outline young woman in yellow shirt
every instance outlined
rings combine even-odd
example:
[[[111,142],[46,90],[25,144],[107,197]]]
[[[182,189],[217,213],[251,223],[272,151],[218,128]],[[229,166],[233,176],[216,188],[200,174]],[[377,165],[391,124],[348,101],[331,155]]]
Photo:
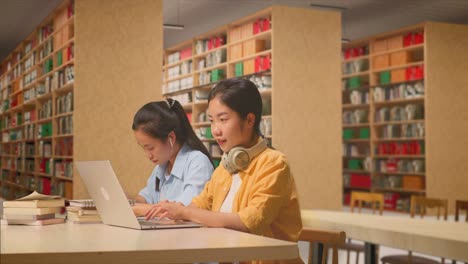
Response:
[[[171,219],[182,219],[200,223],[209,227],[222,227],[264,236],[291,241],[297,241],[302,228],[300,212],[295,182],[284,154],[276,150],[267,147],[266,142],[261,136],[259,128],[262,110],[262,100],[256,85],[250,81],[242,79],[228,79],[220,82],[211,90],[208,100],[208,116],[210,120],[212,132],[214,137],[224,153],[220,166],[215,170],[210,181],[206,184],[202,193],[194,198],[189,206],[174,202],[158,203],[146,215],[148,219],[155,217],[167,217]],[[287,263],[301,262],[299,259]]]

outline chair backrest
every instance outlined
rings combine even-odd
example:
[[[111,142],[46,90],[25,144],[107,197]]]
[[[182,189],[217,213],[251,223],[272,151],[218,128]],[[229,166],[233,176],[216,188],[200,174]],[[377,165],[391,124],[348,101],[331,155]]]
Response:
[[[468,222],[468,201],[458,200],[456,200],[456,206],[455,217],[455,221],[459,221],[459,215],[461,210],[465,210],[465,222]]]
[[[375,213],[376,207],[376,203],[380,204],[379,205],[379,214],[382,215],[384,206],[384,196],[382,193],[362,192],[357,192],[353,191],[352,193],[351,191],[351,202],[350,206],[351,212],[354,212],[354,207],[357,200],[358,204],[358,211],[360,214],[362,206],[362,202],[366,202],[371,203],[372,211],[373,215]]]
[[[300,241],[306,241],[310,242],[309,251],[309,257],[308,264],[312,263],[312,254],[313,252],[312,247],[312,243],[323,243],[322,258],[322,264],[326,264],[328,248],[332,248],[333,253],[332,258],[332,264],[338,264],[338,247],[345,243],[346,236],[345,232],[341,231],[342,232],[319,230],[311,229],[307,228],[303,228],[299,238]]]
[[[437,208],[437,218],[439,221],[440,215],[440,209],[442,208],[444,212],[443,211],[444,216],[444,220],[447,220],[448,216],[448,200],[446,199],[429,198],[421,196],[413,196],[415,195],[411,196],[411,205],[410,211],[411,217],[414,217],[416,212],[416,208],[419,208],[419,213],[422,219],[426,213],[426,209],[429,208]]]

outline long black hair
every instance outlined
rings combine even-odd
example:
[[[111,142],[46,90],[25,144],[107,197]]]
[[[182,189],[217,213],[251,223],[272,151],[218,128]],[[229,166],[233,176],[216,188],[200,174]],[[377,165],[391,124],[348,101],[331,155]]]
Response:
[[[133,131],[141,130],[153,138],[166,141],[168,136],[171,131],[174,131],[176,136],[176,140],[181,146],[185,143],[194,150],[199,150],[211,160],[210,154],[205,146],[196,135],[192,128],[185,112],[182,106],[178,101],[171,98],[164,101],[151,102],[146,104],[138,110],[134,117],[132,127]]]
[[[262,114],[262,99],[257,87],[254,83],[248,80],[239,78],[232,78],[223,80],[216,84],[211,90],[208,97],[208,103],[219,95],[221,101],[234,111],[238,113],[241,118],[245,120],[249,112],[255,115],[254,131],[259,135],[262,135],[259,128]]]

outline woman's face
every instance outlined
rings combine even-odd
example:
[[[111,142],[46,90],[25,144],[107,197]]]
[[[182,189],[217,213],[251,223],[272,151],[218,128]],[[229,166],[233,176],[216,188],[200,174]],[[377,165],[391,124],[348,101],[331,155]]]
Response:
[[[138,144],[142,147],[146,154],[147,158],[157,165],[166,163],[170,158],[172,154],[172,148],[169,142],[169,137],[166,142],[159,140],[161,139],[156,139],[152,137],[140,129],[133,131]]]
[[[226,105],[217,96],[210,101],[207,112],[211,125],[212,134],[222,150],[227,153],[234,147],[239,146],[248,146],[253,132],[254,114],[249,114],[245,120],[240,117],[238,113],[233,110]]]

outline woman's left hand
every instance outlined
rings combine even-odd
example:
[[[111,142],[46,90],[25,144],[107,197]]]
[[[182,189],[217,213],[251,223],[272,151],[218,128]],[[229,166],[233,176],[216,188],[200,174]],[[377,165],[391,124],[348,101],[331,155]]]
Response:
[[[147,221],[155,217],[164,218],[166,217],[173,220],[184,220],[184,211],[186,207],[181,203],[179,202],[172,202],[164,201],[154,205],[153,206],[145,215]]]

